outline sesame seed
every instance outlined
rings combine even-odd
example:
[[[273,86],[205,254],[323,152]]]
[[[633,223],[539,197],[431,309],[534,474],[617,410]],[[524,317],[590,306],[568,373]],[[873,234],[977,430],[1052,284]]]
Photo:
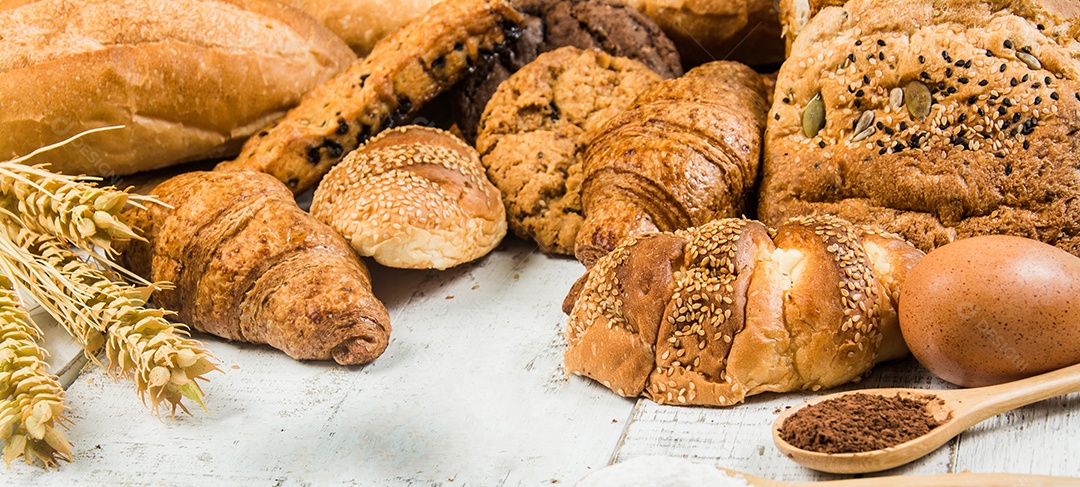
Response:
[[[877,41],[877,45],[882,47],[886,46],[886,44],[884,40],[878,39]]]
[[[1011,41],[1009,40],[1005,40],[1003,44],[1006,49],[1012,49],[1013,45]]]
[[[988,81],[988,80],[983,79],[985,80],[981,80],[978,84],[979,86],[983,86],[983,87],[987,86],[989,82]]]
[[[1057,92],[1051,92],[1050,97],[1051,99],[1056,101],[1059,100],[1059,96]]]

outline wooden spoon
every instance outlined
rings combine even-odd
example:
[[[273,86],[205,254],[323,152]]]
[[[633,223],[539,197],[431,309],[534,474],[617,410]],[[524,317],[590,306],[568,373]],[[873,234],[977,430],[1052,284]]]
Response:
[[[579,487],[691,486],[696,487],[790,487],[826,485],[832,487],[905,487],[916,485],[923,487],[1012,487],[1021,485],[1056,486],[1080,486],[1080,479],[1034,475],[989,473],[985,474],[966,473],[930,475],[877,477],[816,482],[790,482],[767,479],[724,468],[694,462],[681,458],[658,456],[640,456],[601,469],[587,476],[575,485]]]
[[[979,422],[1006,411],[1056,396],[1080,391],[1080,363],[1040,375],[1008,383],[977,388],[948,390],[930,390],[890,388],[858,390],[828,395],[808,401],[786,411],[774,422],[773,439],[780,451],[801,465],[820,471],[835,473],[862,473],[880,471],[906,464],[931,452],[958,434]],[[932,401],[927,407],[935,418],[944,422],[923,436],[889,448],[855,453],[824,453],[800,449],[788,443],[780,436],[779,431],[787,418],[800,409],[847,394],[875,394],[884,396],[917,397],[935,396],[942,401]]]

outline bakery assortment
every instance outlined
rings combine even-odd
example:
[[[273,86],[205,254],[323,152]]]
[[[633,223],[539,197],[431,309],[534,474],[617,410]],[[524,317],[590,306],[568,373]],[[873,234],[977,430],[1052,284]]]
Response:
[[[477,146],[489,178],[503,194],[510,229],[520,237],[536,241],[545,253],[572,254],[576,236],[582,221],[580,194],[582,153],[591,134],[630,104],[637,95],[662,78],[639,62],[609,55],[601,51],[565,47],[541,55],[502,83],[487,105],[480,124]]]
[[[767,107],[764,87],[758,74],[741,63],[718,61],[695,68],[682,77],[657,83],[638,96],[628,108],[607,122],[585,149],[581,195],[584,220],[575,241],[575,257],[588,267],[627,237],[660,231],[672,231],[704,224],[716,218],[745,216],[746,202],[757,177]]]
[[[475,142],[479,123],[485,107],[499,85],[520,68],[533,61],[542,53],[569,46],[581,49],[598,49],[614,56],[630,58],[640,62],[666,79],[681,76],[683,69],[676,47],[652,19],[634,9],[609,0],[518,0],[513,4],[526,18],[525,27],[519,39],[497,56],[476,66],[476,70],[453,90],[453,105],[456,123],[467,141]]]
[[[900,238],[827,216],[791,220],[773,232],[757,221],[742,219],[719,219],[692,229],[630,237],[601,259],[575,284],[562,307],[568,313],[566,371],[591,378],[624,396],[644,396],[660,403],[721,406],[739,404],[745,397],[767,391],[819,390],[854,381],[878,362],[904,356],[907,352],[897,321],[897,300],[904,277],[923,254]]]
[[[378,357],[386,349],[391,329],[386,308],[372,294],[368,269],[339,234],[298,207],[289,189],[269,175],[250,171],[185,172],[158,185],[151,193],[164,204],[130,208],[126,219],[142,231],[147,241],[132,240],[120,248],[122,265],[151,280],[172,282],[176,287],[154,291],[155,304],[176,311],[179,318],[198,330],[231,340],[268,344],[299,360],[333,360],[340,364],[364,364]]]
[[[311,205],[311,214],[340,233],[361,256],[371,256],[380,264],[392,267],[446,269],[481,257],[495,248],[506,233],[505,211],[499,191],[488,181],[476,150],[448,132],[423,126],[405,126],[385,131],[350,154],[327,174],[315,192]]]
[[[237,0],[43,0],[4,2],[0,7],[0,134],[0,159],[7,160],[96,127],[123,125],[122,129],[99,133],[35,157],[30,163],[49,163],[53,171],[111,177],[160,168],[187,161],[235,156],[244,140],[285,113],[307,92],[347,66],[356,58],[342,41],[302,12],[273,3]]]
[[[482,57],[493,56],[520,35],[524,18],[507,0],[463,0],[436,4],[423,16],[405,25],[377,43],[370,54],[306,95],[300,104],[283,117],[248,140],[237,159],[219,164],[221,170],[253,170],[271,174],[287,185],[295,194],[314,186],[333,166],[370,137],[387,128],[404,124],[425,104],[460,80]]]
[[[767,130],[759,218],[772,225],[792,216],[827,213],[901,234],[925,251],[960,238],[989,234],[1011,234],[1042,240],[1080,256],[1080,174],[1075,170],[1080,164],[1080,58],[1077,54],[1080,5],[1074,2],[1039,2],[955,1],[945,10],[932,0],[898,3],[870,0],[853,0],[840,7],[825,7],[807,23],[793,44],[791,56],[780,70]]]

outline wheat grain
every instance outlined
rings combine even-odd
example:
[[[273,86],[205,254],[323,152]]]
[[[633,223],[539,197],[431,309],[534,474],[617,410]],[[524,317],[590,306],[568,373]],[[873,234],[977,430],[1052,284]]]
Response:
[[[71,446],[60,428],[67,421],[63,415],[64,391],[55,377],[47,372],[46,353],[36,344],[42,338],[40,333],[20,306],[10,279],[0,275],[0,439],[4,442],[3,459],[9,467],[12,460],[23,457],[28,465],[40,460],[47,468],[56,465],[58,460],[71,461]]]
[[[150,293],[163,284],[136,287],[115,279],[109,273],[91,265],[58,239],[9,224],[6,232],[0,232],[0,261],[8,261],[4,269],[34,294],[38,300],[84,347],[91,357],[104,343],[109,373],[116,377],[129,377],[135,380],[139,396],[155,413],[160,403],[165,402],[171,406],[172,414],[179,408],[188,413],[182,402],[184,396],[203,406],[202,392],[196,380],[205,380],[205,374],[218,369],[216,359],[196,340],[189,338],[185,325],[171,322],[166,318],[168,311],[145,306]]]

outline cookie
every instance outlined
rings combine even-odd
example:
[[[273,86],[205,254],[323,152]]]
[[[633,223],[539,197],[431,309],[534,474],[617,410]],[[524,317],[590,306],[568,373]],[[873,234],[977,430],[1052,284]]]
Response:
[[[244,145],[238,158],[218,165],[220,170],[253,170],[272,174],[297,194],[312,186],[348,153],[384,129],[409,123],[421,107],[466,76],[481,59],[488,58],[505,49],[520,35],[524,19],[508,0],[457,0],[436,4],[423,16],[407,24],[379,42],[369,55],[306,95],[300,104],[275,123],[249,139]]]
[[[638,94],[662,78],[640,62],[607,54],[601,51],[564,47],[541,55],[512,75],[500,85],[483,113],[476,145],[489,178],[502,193],[510,229],[518,236],[536,241],[544,252],[559,254],[572,254],[576,235],[583,221],[580,194],[582,179],[581,158],[589,137],[609,119],[631,104]]]
[[[891,2],[884,0],[851,0],[842,7],[825,7],[809,21],[793,43],[792,55],[780,70],[767,128],[759,218],[773,227],[794,216],[829,213],[860,224],[873,224],[902,235],[925,252],[959,238],[990,234],[1008,234],[1038,239],[1080,256],[1080,113],[1080,60],[1076,37],[1080,24],[1080,8],[1076,3],[980,0],[951,3],[947,10],[933,0]]]
[[[571,46],[583,49],[598,49],[613,55],[637,60],[667,79],[680,76],[683,72],[678,52],[674,44],[651,18],[635,9],[609,0],[521,0],[514,4],[526,17],[522,36],[504,53],[478,66],[476,71],[454,89],[452,95],[455,120],[463,136],[470,142],[475,142],[478,123],[486,105],[502,81],[540,54],[563,47]]]

